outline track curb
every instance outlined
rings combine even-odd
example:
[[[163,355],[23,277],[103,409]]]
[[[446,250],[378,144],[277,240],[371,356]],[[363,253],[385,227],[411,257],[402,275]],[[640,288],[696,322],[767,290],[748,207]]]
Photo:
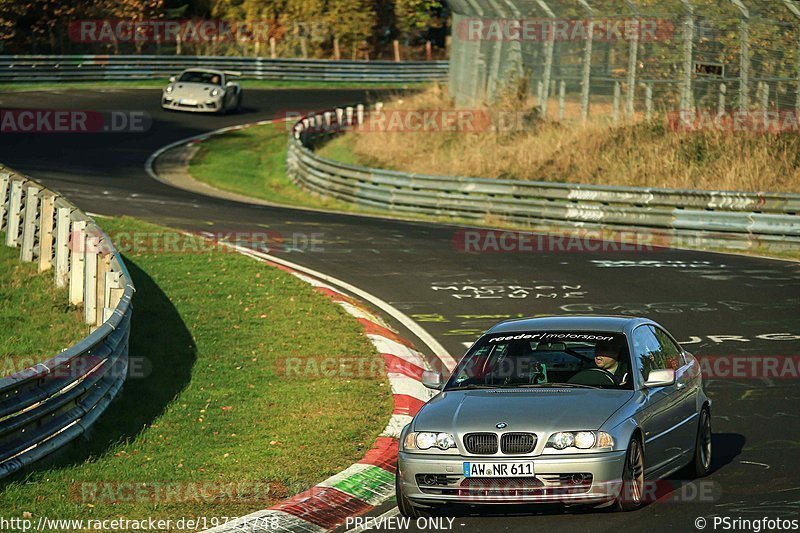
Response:
[[[421,371],[431,368],[422,353],[415,350],[412,344],[358,300],[334,287],[299,271],[248,252],[234,245],[237,251],[291,274],[314,287],[316,291],[328,297],[361,323],[367,336],[384,359],[384,367],[390,383],[394,400],[393,412],[387,426],[361,460],[318,484],[271,507],[237,519],[230,523],[208,530],[207,533],[224,533],[248,531],[283,531],[297,533],[321,533],[334,530],[345,522],[347,517],[366,513],[393,496],[399,435],[405,425],[409,423],[414,415],[434,394],[421,384]]]

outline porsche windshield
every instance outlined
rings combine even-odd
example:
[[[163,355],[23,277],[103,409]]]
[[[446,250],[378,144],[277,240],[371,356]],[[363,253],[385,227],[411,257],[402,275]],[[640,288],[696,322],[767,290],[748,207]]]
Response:
[[[205,84],[212,85],[221,85],[222,77],[217,73],[198,71],[189,71],[182,73],[178,81],[180,82]]]
[[[633,389],[633,381],[629,371],[631,367],[628,346],[625,336],[619,333],[565,331],[561,332],[522,332],[487,336],[480,340],[461,361],[446,385],[445,390],[563,386],[607,388],[612,389]]]

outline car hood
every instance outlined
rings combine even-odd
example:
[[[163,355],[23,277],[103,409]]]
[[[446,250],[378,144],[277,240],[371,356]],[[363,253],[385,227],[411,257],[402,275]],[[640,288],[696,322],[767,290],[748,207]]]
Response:
[[[572,430],[599,430],[603,423],[634,396],[634,391],[567,388],[561,389],[544,389],[502,389],[443,392],[423,406],[414,419],[413,431],[448,431],[456,435],[477,431],[496,431],[496,425],[500,423],[508,424],[504,431],[531,431],[541,433]]]
[[[174,88],[170,96],[183,98],[200,100],[210,98],[210,92],[214,89],[220,89],[220,94],[222,94],[222,87],[217,85],[194,83],[177,82],[172,84]]]

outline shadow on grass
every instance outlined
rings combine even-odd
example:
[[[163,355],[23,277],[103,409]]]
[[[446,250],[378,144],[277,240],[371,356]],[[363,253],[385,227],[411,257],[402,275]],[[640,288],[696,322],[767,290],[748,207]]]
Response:
[[[132,366],[123,389],[87,435],[82,436],[70,445],[31,468],[17,474],[4,481],[11,481],[44,470],[75,465],[102,454],[115,444],[133,439],[162,413],[167,405],[186,387],[190,380],[192,367],[196,359],[196,347],[190,333],[173,304],[147,273],[126,256],[125,261],[136,289],[133,301],[133,311],[129,344],[129,356],[140,364]],[[143,365],[145,372],[138,372]]]

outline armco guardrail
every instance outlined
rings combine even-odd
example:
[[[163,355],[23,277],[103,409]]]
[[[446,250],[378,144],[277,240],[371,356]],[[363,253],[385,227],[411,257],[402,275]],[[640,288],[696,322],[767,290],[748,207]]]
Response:
[[[477,178],[423,175],[349,165],[318,156],[312,149],[338,133],[363,122],[367,111],[362,104],[307,116],[295,124],[290,135],[287,155],[288,173],[295,182],[311,191],[361,205],[403,213],[421,213],[471,220],[483,220],[488,217],[528,225],[568,225],[588,228],[637,229],[659,230],[668,234],[693,235],[704,238],[703,242],[739,240],[766,242],[797,247],[800,243],[800,194],[756,193],[642,188]]]
[[[128,342],[132,309],[131,300],[134,289],[129,273],[110,240],[88,216],[60,195],[9,169],[0,166],[0,229],[5,231],[5,245],[20,248],[20,260],[37,263],[41,271],[52,270],[55,286],[68,287],[70,303],[83,306],[85,322],[92,327],[91,333],[76,344],[40,364],[0,378],[0,479],[66,445],[86,431],[104,411],[120,390],[126,378],[128,366]]]
[[[239,71],[247,78],[261,80],[312,81],[348,81],[369,83],[378,82],[420,82],[446,79],[448,71],[448,61],[417,61],[413,62],[312,60],[304,59],[279,59],[213,56],[106,55],[47,56],[43,55],[21,55],[17,56],[0,56],[0,82],[89,81],[114,81],[164,79],[185,69],[198,66]]]

